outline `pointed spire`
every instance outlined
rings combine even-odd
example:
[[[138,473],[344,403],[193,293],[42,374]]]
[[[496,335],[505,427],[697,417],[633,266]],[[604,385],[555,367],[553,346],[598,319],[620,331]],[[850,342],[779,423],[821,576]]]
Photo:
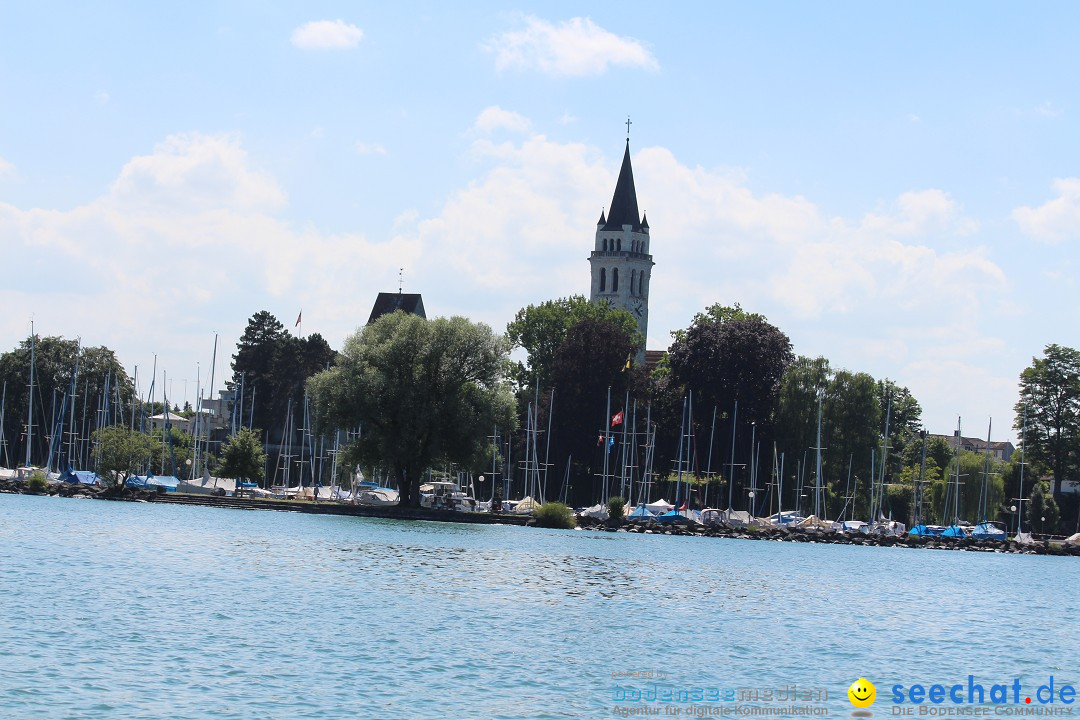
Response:
[[[649,228],[649,225],[647,221],[647,214],[643,213],[642,217],[642,221],[641,224],[642,228],[647,229]]]
[[[621,230],[624,225],[631,225],[633,230],[641,230],[641,225],[629,149],[629,140],[627,140],[620,172],[608,215],[607,222],[603,229],[608,230]]]
[[[599,221],[597,222],[598,226],[602,226],[606,224],[605,214],[603,208],[602,210]]]

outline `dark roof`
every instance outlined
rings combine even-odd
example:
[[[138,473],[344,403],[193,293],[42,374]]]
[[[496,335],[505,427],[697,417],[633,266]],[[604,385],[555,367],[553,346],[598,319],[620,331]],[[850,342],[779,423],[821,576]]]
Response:
[[[599,221],[598,220],[598,225],[602,226],[606,224],[606,221],[604,211],[602,210]]]
[[[387,293],[383,292],[378,295],[368,320],[368,325],[382,316],[399,310],[409,313],[414,314],[426,319],[426,315],[421,294]]]
[[[603,230],[621,230],[624,225],[631,225],[633,230],[638,231],[642,229],[639,212],[629,150],[629,141],[627,140],[623,161],[613,197],[608,214],[607,223],[603,226]]]
[[[642,218],[642,223],[641,221],[642,228],[646,228],[645,229],[649,228],[649,224],[648,224],[646,215],[647,214],[643,213]]]

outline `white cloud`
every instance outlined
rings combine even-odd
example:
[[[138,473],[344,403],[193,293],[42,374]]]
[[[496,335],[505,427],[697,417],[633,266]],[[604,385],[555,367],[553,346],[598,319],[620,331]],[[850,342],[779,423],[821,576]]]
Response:
[[[797,352],[828,355],[837,366],[892,377],[916,390],[968,387],[951,381],[955,371],[980,378],[994,394],[983,399],[1000,414],[1014,402],[1015,378],[996,375],[986,367],[986,352],[1002,354],[1000,310],[1010,304],[1009,280],[986,248],[971,240],[980,228],[948,193],[936,188],[903,193],[885,207],[857,218],[829,217],[807,197],[754,193],[742,171],[688,166],[663,147],[637,150],[633,157],[639,204],[648,214],[656,263],[652,276],[649,348],[668,347],[671,330],[687,326],[694,314],[712,303],[736,303],[763,314],[791,335]],[[469,185],[452,194],[440,210],[424,218],[412,214],[396,228],[395,243],[424,249],[409,266],[410,283],[425,289],[425,302],[441,314],[462,313],[501,329],[520,307],[555,297],[588,293],[588,256],[601,207],[610,204],[621,148],[606,154],[588,145],[557,142],[535,133],[517,141],[474,140],[471,155],[484,169]],[[963,401],[957,391],[941,396],[942,412],[932,396],[917,394],[935,428]],[[973,326],[974,318],[987,318],[986,328]]]
[[[172,376],[192,378],[197,360],[207,369],[213,330],[222,332],[222,347],[229,348],[240,335],[250,314],[267,308],[289,323],[302,304],[307,332],[319,331],[335,346],[365,320],[372,304],[371,284],[417,256],[420,250],[404,241],[372,242],[359,233],[325,234],[312,227],[298,229],[278,216],[288,199],[274,179],[254,168],[236,137],[190,134],[167,137],[152,153],[130,159],[104,194],[82,206],[66,210],[22,209],[0,202],[0,237],[5,237],[4,262],[23,270],[0,287],[0,304],[12,311],[0,317],[0,337],[23,337],[25,318],[33,313],[43,334],[80,335],[89,343],[113,346],[129,369],[157,352]],[[218,378],[227,370],[229,352],[219,352]],[[50,282],[59,267],[70,269],[63,282]]]
[[[949,194],[939,189],[926,190],[905,192],[896,199],[893,211],[887,214],[877,213],[869,213],[862,219],[862,227],[868,231],[911,237],[939,233],[954,235],[968,235],[978,230],[978,222],[960,216],[960,207]]]
[[[227,208],[232,212],[258,212],[275,210],[285,205],[287,198],[274,179],[248,167],[247,155],[236,138],[189,133],[172,135],[157,146],[152,154],[136,157],[127,163],[110,189],[108,204],[124,211],[142,212],[153,211],[168,215],[180,214],[217,208]]]
[[[96,93],[94,97],[96,102],[100,105],[106,105],[110,100],[110,96],[108,92],[101,90]]]
[[[480,113],[474,123],[474,129],[483,133],[490,133],[499,129],[504,129],[512,132],[521,133],[527,132],[530,126],[529,120],[516,112],[505,110],[498,106],[489,106]]]
[[[1012,216],[1024,233],[1039,240],[1051,243],[1056,243],[1080,238],[1080,178],[1060,178],[1053,181],[1054,188],[1058,193],[1057,197],[1036,208],[1025,206],[1014,209]]]
[[[363,37],[363,31],[357,26],[345,23],[342,19],[331,20],[310,21],[294,29],[290,38],[292,44],[296,47],[302,49],[344,49],[356,47]]]
[[[563,76],[583,76],[603,74],[611,66],[625,66],[656,70],[659,65],[652,53],[637,39],[615,35],[594,23],[590,18],[576,17],[556,25],[540,18],[525,16],[525,29],[501,33],[490,39],[483,48],[495,54],[496,69],[535,69],[550,75]]]
[[[11,163],[0,156],[0,178],[14,175],[15,171],[15,166]]]
[[[376,143],[367,143],[359,141],[355,144],[355,148],[358,154],[363,155],[386,155],[387,151],[383,145]]]
[[[43,333],[74,335],[116,347],[129,367],[157,352],[173,373],[209,353],[209,332],[220,329],[224,348],[234,343],[251,313],[267,308],[288,322],[303,305],[306,332],[319,331],[335,346],[367,317],[376,290],[394,290],[400,267],[405,267],[408,287],[422,292],[431,315],[464,314],[501,330],[521,306],[589,290],[588,256],[601,207],[610,203],[622,149],[558,142],[536,133],[507,142],[477,136],[469,155],[480,171],[433,213],[400,208],[389,241],[372,241],[360,233],[326,234],[311,226],[296,228],[279,217],[289,198],[274,178],[254,167],[237,137],[191,133],[167,137],[151,153],[130,159],[101,197],[69,210],[22,209],[0,203],[0,237],[5,237],[5,261],[22,270],[0,288],[0,332],[21,338],[26,317],[35,313]],[[984,398],[1000,414],[1015,401],[1015,372],[1005,378],[986,369],[986,355],[1001,354],[999,311],[1013,300],[1007,277],[988,251],[970,238],[979,231],[947,193],[937,189],[909,191],[884,207],[856,218],[829,217],[808,197],[753,193],[743,171],[686,165],[663,147],[637,149],[633,159],[639,202],[650,218],[655,266],[652,274],[649,348],[667,347],[671,330],[687,326],[694,314],[712,303],[735,303],[764,314],[791,335],[797,352],[830,356],[835,365],[892,377],[915,390],[932,424],[962,400],[955,392],[941,400],[923,393],[959,387],[954,377],[977,378],[993,395]],[[42,282],[59,268],[78,268],[74,280],[60,284]],[[975,318],[987,318],[987,329],[973,325]]]

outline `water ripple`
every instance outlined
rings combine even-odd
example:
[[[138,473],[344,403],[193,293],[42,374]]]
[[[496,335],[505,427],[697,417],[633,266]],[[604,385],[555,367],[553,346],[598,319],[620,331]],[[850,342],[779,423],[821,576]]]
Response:
[[[947,681],[974,674],[1079,682],[1073,662],[1080,638],[1074,623],[1052,621],[1075,616],[1080,565],[1071,559],[577,532],[103,502],[77,503],[54,498],[0,495],[4,550],[0,573],[0,716],[47,718],[554,718],[611,716],[613,671],[660,668],[681,686],[764,687],[793,683],[829,688],[841,709],[844,689],[858,676]]]

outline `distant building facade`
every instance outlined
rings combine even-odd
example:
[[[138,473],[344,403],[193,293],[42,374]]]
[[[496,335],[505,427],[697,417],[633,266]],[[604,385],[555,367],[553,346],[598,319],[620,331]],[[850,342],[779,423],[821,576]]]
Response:
[[[1016,448],[1010,441],[993,441],[989,444],[991,456],[1000,461],[1009,461]],[[959,437],[959,443],[962,450],[982,454],[986,452],[987,443],[985,439],[966,437]],[[942,439],[955,451],[957,444],[957,435],[955,431],[952,435],[938,435],[932,434],[927,437],[931,439],[938,438]]]

